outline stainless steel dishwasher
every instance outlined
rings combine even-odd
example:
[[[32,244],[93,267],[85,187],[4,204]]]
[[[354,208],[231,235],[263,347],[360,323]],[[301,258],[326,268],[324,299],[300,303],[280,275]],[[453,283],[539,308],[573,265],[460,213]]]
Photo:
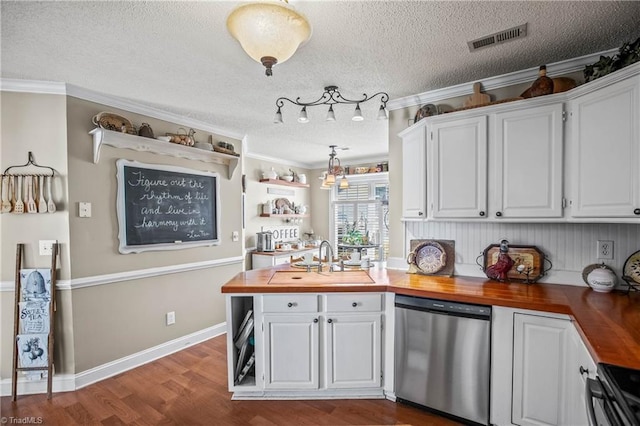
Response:
[[[398,295],[395,302],[395,391],[397,400],[417,404],[440,413],[484,425],[489,425],[490,361],[490,329],[491,307]]]

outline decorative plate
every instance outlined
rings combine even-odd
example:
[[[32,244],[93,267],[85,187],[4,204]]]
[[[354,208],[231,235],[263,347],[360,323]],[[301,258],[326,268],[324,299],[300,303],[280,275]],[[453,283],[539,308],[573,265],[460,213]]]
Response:
[[[423,118],[436,115],[439,113],[438,109],[435,105],[431,104],[426,104],[419,108],[414,118],[414,123],[416,123],[422,119]]]
[[[428,274],[433,274],[438,272],[445,266],[447,257],[445,250],[440,244],[434,241],[427,242],[420,245],[409,255],[408,262],[413,264],[422,272]]]
[[[640,249],[627,258],[624,265],[623,272],[623,276],[631,278],[635,282],[640,284]]]

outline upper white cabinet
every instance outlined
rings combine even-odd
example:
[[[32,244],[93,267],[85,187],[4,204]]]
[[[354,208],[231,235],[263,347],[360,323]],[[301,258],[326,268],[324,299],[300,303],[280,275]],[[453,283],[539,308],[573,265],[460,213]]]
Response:
[[[487,121],[486,116],[443,121],[432,124],[429,131],[430,159],[428,163],[430,190],[428,197],[431,218],[469,218],[482,217],[486,216],[487,202]]]
[[[403,153],[402,157],[403,161],[402,167],[403,173],[403,191],[402,195],[403,217],[408,218],[426,218],[426,123],[423,121],[399,134],[403,140],[402,151]]]
[[[572,120],[572,165],[573,169],[571,197],[571,216],[578,218],[640,218],[640,76],[636,75],[629,78],[577,97],[570,101]]]
[[[563,158],[563,104],[552,98],[536,100],[532,103],[518,102],[508,107],[503,104],[484,112],[474,111],[454,115],[434,117],[428,123],[428,191],[429,219],[481,219],[486,220],[562,218]]]
[[[492,213],[495,217],[514,218],[562,218],[563,150],[563,107],[561,103],[554,104],[498,113],[492,116],[493,123],[492,129],[493,166],[491,170],[495,173],[493,183]]]

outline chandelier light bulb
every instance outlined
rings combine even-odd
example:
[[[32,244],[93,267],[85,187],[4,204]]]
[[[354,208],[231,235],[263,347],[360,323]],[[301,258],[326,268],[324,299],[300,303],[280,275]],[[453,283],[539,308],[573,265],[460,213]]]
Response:
[[[332,107],[332,105],[330,105],[329,109],[327,114],[326,121],[336,121],[336,119],[334,111]]]
[[[309,120],[307,115],[306,106],[304,106],[301,111],[298,118],[298,122],[301,123],[308,123],[309,121]]]
[[[278,108],[273,121],[276,124],[281,124],[283,123],[281,110],[279,106]]]
[[[330,186],[335,184],[336,180],[336,178],[334,174],[328,174],[326,178],[326,184]]]
[[[377,119],[380,120],[386,120],[388,119],[388,115],[384,105],[381,105],[378,114]]]
[[[346,176],[342,175],[344,176],[340,179],[339,188],[342,189],[348,189],[349,187],[349,183],[346,177]]]
[[[353,121],[363,121],[364,119],[361,112],[360,106],[359,102],[356,106],[356,108],[354,114],[352,118]]]

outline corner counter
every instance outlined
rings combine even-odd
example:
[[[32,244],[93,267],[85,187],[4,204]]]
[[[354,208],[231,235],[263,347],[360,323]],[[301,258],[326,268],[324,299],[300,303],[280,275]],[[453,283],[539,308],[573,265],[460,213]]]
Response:
[[[552,284],[499,283],[487,279],[468,277],[446,277],[417,275],[374,267],[369,270],[374,283],[370,284],[320,285],[278,285],[267,284],[276,270],[297,270],[304,274],[308,272],[288,265],[281,265],[273,268],[248,271],[237,275],[222,287],[222,293],[231,294],[304,293],[365,292],[385,292],[438,299],[564,314],[572,317],[594,361],[640,369],[640,293],[597,293],[586,287]]]

